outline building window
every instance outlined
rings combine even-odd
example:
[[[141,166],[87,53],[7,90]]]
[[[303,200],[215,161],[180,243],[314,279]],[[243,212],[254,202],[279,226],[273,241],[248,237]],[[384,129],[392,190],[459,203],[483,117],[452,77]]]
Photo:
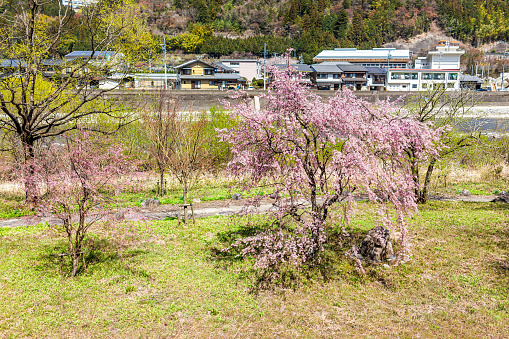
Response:
[[[444,80],[445,78],[445,73],[423,73],[422,78],[424,80]]]
[[[318,75],[317,73],[317,78],[320,79],[326,79],[328,78],[328,74],[320,73]]]
[[[416,73],[409,73],[393,72],[395,73],[391,73],[391,79],[410,79],[417,80],[418,78],[418,74]]]
[[[340,74],[333,74],[333,79],[340,79]]]
[[[423,89],[427,89],[428,88],[428,84],[427,83],[423,83],[422,86]]]
[[[448,79],[451,80],[457,80],[458,76],[458,73],[449,73]]]
[[[417,84],[412,84],[412,89],[417,89],[418,85],[417,87]]]
[[[209,81],[209,86],[214,86],[215,84],[215,82],[213,81]]]
[[[183,75],[190,75],[191,73],[191,69],[183,69],[182,72]]]
[[[196,89],[200,89],[201,87],[201,81],[195,81],[195,87]]]
[[[239,62],[230,62],[230,67],[239,67]]]

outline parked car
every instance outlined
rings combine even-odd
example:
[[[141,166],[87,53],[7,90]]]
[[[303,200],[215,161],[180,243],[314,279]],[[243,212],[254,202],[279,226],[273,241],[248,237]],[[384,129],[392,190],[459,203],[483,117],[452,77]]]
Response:
[[[252,86],[250,86],[246,89],[249,90],[254,90],[254,87]]]

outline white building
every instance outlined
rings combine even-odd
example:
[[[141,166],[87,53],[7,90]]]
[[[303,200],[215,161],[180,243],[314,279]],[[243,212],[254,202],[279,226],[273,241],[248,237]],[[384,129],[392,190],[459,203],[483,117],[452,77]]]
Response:
[[[439,42],[435,51],[430,51],[426,57],[422,57],[416,58],[414,69],[389,69],[389,73],[387,79],[387,91],[417,91],[430,90],[439,85],[447,90],[460,90],[460,61],[461,55],[465,53],[464,51],[459,49],[459,42],[444,41]]]
[[[333,50],[325,50],[321,52],[312,59],[315,64],[326,62],[348,62],[366,67],[393,68],[410,68],[412,60],[412,52],[409,50],[405,50],[393,48],[374,48],[371,50],[358,50],[355,48],[336,48]]]
[[[222,59],[221,63],[237,72],[242,77],[246,78],[248,82],[251,82],[253,78],[257,79],[261,79],[262,77],[261,64],[259,60],[253,59]]]

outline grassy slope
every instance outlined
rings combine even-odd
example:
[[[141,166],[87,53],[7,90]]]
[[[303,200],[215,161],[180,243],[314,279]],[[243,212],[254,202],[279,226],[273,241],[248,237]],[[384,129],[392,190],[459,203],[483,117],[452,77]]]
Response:
[[[0,337],[161,337],[176,335],[186,338],[203,337],[328,337],[341,335],[357,337],[491,337],[508,337],[509,303],[509,272],[499,264],[500,260],[507,262],[509,234],[508,219],[509,208],[501,204],[434,203],[425,206],[412,223],[412,234],[414,241],[414,259],[407,264],[387,270],[380,266],[368,266],[366,276],[357,275],[350,263],[344,260],[332,260],[328,280],[313,278],[303,281],[294,289],[277,289],[252,294],[252,274],[249,261],[215,261],[211,248],[221,246],[217,236],[235,227],[225,218],[211,218],[198,221],[197,225],[176,230],[174,221],[157,222],[151,226],[159,239],[129,252],[129,256],[123,263],[118,261],[105,243],[97,240],[89,256],[88,272],[74,279],[59,278],[59,265],[49,255],[63,251],[64,243],[55,232],[43,226],[0,230]],[[362,204],[354,229],[365,231],[370,228],[373,212],[371,204]]]

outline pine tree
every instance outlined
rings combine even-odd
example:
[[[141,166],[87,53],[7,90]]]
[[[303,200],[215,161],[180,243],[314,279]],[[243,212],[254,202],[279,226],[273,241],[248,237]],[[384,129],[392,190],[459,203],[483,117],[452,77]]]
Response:
[[[344,0],[343,3],[343,7],[344,9],[348,9],[351,8],[351,0]]]

